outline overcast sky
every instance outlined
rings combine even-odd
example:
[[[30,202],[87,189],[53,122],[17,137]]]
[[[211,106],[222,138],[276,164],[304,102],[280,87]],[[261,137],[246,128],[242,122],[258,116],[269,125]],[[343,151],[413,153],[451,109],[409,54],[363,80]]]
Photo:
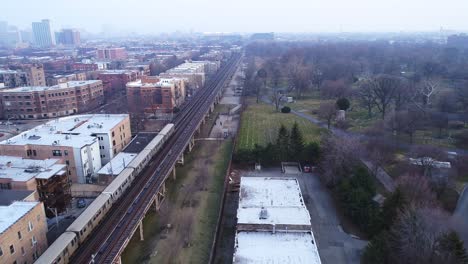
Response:
[[[66,27],[82,28],[92,32],[100,32],[106,24],[117,30],[134,31],[144,33],[172,32],[177,30],[186,31],[193,30],[199,32],[331,32],[346,31],[350,32],[389,31],[435,31],[441,28],[468,31],[468,0],[2,0],[0,20],[5,20],[22,28],[31,28],[31,22],[46,18],[51,19],[55,29]]]

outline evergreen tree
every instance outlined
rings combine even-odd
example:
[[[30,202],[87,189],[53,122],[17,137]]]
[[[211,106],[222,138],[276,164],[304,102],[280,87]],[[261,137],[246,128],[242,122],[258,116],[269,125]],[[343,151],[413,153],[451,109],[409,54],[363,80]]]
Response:
[[[455,231],[451,231],[443,235],[440,239],[440,251],[442,254],[441,259],[447,261],[449,260],[454,263],[467,264],[468,262],[468,256],[463,242]]]
[[[289,155],[289,134],[287,128],[283,125],[281,125],[278,132],[277,143],[276,141],[277,149],[277,154],[279,161],[285,161],[288,159]]]
[[[301,154],[302,153],[304,149],[304,145],[302,132],[301,132],[297,123],[298,122],[295,122],[291,130],[290,139],[289,144],[290,142],[290,155],[291,153],[290,159],[299,159]]]
[[[403,192],[402,192],[400,188],[397,188],[385,201],[382,208],[382,212],[384,228],[389,229],[397,218],[399,212],[406,206],[407,202]]]

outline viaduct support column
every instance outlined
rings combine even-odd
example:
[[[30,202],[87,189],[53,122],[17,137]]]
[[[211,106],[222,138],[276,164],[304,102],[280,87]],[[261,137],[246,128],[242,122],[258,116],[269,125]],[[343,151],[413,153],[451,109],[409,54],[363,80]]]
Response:
[[[140,240],[143,241],[144,241],[143,228],[143,220],[141,220],[139,226],[140,236]]]
[[[173,179],[176,180],[176,169],[174,165],[173,172]]]

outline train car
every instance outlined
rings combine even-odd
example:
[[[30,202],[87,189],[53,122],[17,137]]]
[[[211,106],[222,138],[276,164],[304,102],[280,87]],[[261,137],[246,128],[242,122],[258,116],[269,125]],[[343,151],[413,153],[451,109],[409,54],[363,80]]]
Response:
[[[35,263],[40,264],[62,264],[69,263],[71,255],[77,250],[78,246],[78,239],[75,233],[71,232],[65,232],[57,238],[52,245],[50,245],[44,253],[37,259]]]
[[[149,150],[151,156],[154,156],[160,148],[163,143],[164,136],[160,135],[157,135],[156,137],[152,139],[149,143],[144,149],[145,150]]]
[[[171,124],[167,124],[158,134],[159,135],[169,136],[172,135],[172,134],[174,130],[174,124],[170,123]]]
[[[73,232],[77,235],[79,243],[82,244],[92,231],[100,222],[103,218],[111,206],[112,201],[109,195],[105,194],[100,194],[81,214],[65,231]]]
[[[148,164],[152,157],[151,155],[151,151],[146,149],[144,149],[129,163],[127,167],[134,168],[136,173],[140,173],[144,167]]]
[[[109,196],[112,204],[120,198],[121,196],[125,191],[131,184],[135,176],[134,173],[134,169],[129,167],[127,167],[103,190],[102,194],[105,194]]]

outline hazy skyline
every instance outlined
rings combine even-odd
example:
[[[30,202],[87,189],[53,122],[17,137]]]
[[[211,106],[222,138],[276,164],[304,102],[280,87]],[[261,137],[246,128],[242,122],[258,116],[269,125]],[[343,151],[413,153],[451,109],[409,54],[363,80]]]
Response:
[[[162,1],[140,0],[131,1],[125,0],[83,0],[79,1],[45,0],[40,1],[26,0],[2,2],[2,16],[0,20],[4,20],[22,29],[31,27],[31,22],[46,18],[51,20],[55,30],[65,27],[81,28],[94,33],[101,32],[104,25],[109,25],[116,30],[133,31],[143,33],[153,33],[194,30],[200,32],[331,32],[345,31],[352,32],[387,31],[435,31],[439,28],[468,31],[468,0],[414,0],[410,1],[400,0],[387,1],[371,0],[356,0],[352,1],[338,0],[291,0],[287,1],[247,0],[228,1],[224,0],[178,0]]]

